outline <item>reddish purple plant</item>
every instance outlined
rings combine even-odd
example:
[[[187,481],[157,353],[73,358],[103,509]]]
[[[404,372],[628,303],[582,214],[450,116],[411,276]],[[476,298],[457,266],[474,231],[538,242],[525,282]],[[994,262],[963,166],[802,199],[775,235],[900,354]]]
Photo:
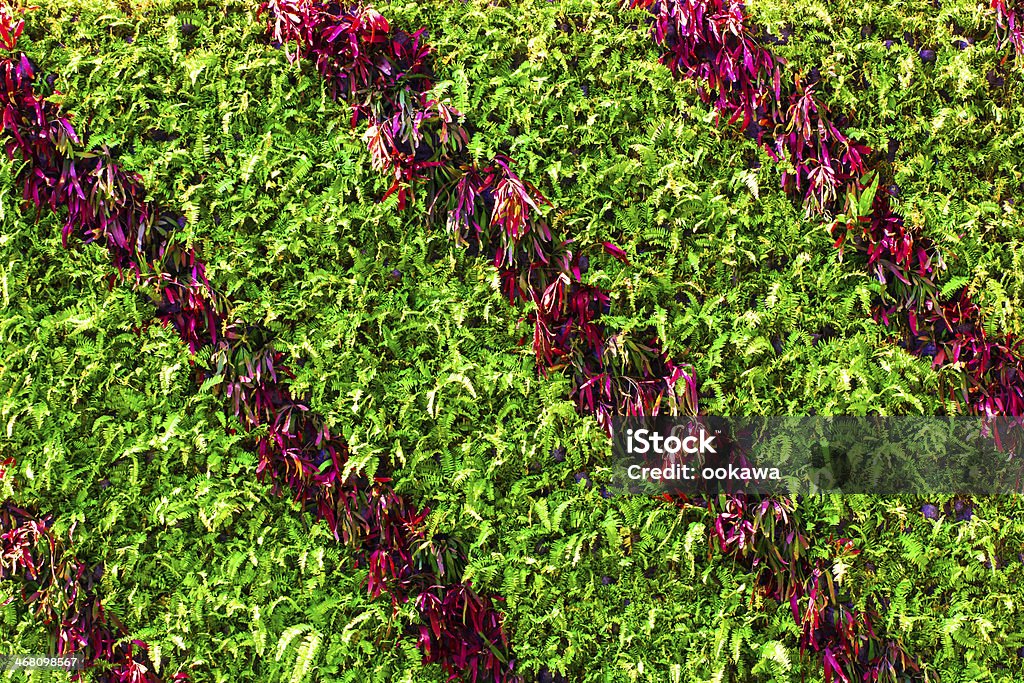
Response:
[[[721,0],[695,0],[675,1],[632,0],[631,6],[646,7],[654,14],[654,38],[667,50],[662,60],[675,70],[702,82],[702,96],[736,121],[741,110],[748,125],[751,110],[758,111],[758,125],[747,128],[776,160],[786,160],[795,170],[783,173],[783,188],[803,201],[809,212],[839,211],[841,195],[846,197],[845,216],[831,227],[838,248],[850,244],[865,256],[874,276],[887,286],[887,298],[876,307],[876,317],[887,326],[897,314],[907,332],[904,344],[911,351],[933,357],[936,366],[955,361],[963,352],[976,361],[964,366],[964,385],[952,390],[952,397],[973,413],[1021,416],[1020,396],[1024,390],[1018,341],[1011,338],[991,340],[984,331],[979,307],[972,305],[965,290],[944,301],[933,278],[945,265],[932,242],[907,226],[892,208],[892,192],[878,189],[880,175],[866,164],[873,150],[848,138],[825,106],[814,98],[813,84],[804,85],[798,76],[787,96],[780,87],[777,64],[743,27],[742,3],[732,2],[726,7]],[[993,0],[1002,41],[1022,50],[1022,30],[1017,12],[1001,0]],[[736,56],[743,54],[745,69],[735,70]]]
[[[132,275],[138,285],[149,285],[157,291],[158,318],[181,333],[193,352],[217,337],[221,317],[202,265],[194,253],[168,241],[177,220],[164,215],[147,200],[139,177],[120,168],[104,150],[85,153],[69,119],[61,114],[59,107],[35,93],[35,69],[23,53],[18,59],[0,59],[0,104],[3,108],[3,129],[7,135],[5,148],[9,158],[20,157],[24,162],[16,179],[23,184],[23,198],[38,208],[46,207],[54,212],[67,209],[61,236],[66,247],[73,236],[86,243],[95,242],[106,248],[121,278]]]
[[[720,113],[727,114],[729,124],[742,120],[744,129],[756,121],[769,96],[762,86],[766,78],[774,84],[775,101],[781,101],[779,60],[752,40],[745,29],[742,3],[719,0],[687,0],[667,2],[662,0],[627,0],[628,7],[647,9],[653,16],[652,33],[656,42],[666,50],[661,59],[674,73],[698,81],[702,100],[714,104]]]
[[[701,98],[727,117],[728,125],[742,121],[743,128],[760,142],[776,161],[786,161],[794,169],[783,174],[783,185],[789,192],[802,195],[807,209],[821,211],[832,204],[845,184],[863,174],[869,148],[849,140],[814,97],[815,82],[805,84],[797,77],[791,92],[784,94],[779,65],[785,63],[762,47],[746,27],[743,2],[722,0],[626,0],[629,7],[647,9],[653,16],[652,36],[665,51],[660,60],[677,74],[697,81]]]
[[[6,1],[0,4],[0,49],[11,51],[16,49],[18,41],[26,25],[22,16],[28,9],[20,2],[12,2]]]
[[[427,663],[440,662],[450,671],[455,670],[465,672],[473,682],[482,676],[489,677],[493,672],[511,669],[515,662],[508,662],[505,653],[509,648],[498,614],[488,598],[475,594],[468,583],[451,586],[435,586],[419,595],[417,605],[427,624],[420,627],[419,644]]]
[[[405,208],[415,183],[432,178],[436,168],[444,164],[444,159],[462,150],[468,142],[468,133],[457,123],[460,113],[449,105],[428,99],[427,94],[419,94],[416,109],[401,108],[389,117],[382,119],[373,119],[364,136],[369,148],[373,169],[393,175],[393,184],[381,200],[398,191],[399,211]]]
[[[908,227],[892,207],[892,192],[879,188],[880,173],[869,168],[870,148],[847,137],[826,106],[815,98],[814,83],[804,84],[798,75],[791,88],[781,88],[778,61],[759,45],[744,24],[742,3],[719,0],[630,0],[630,6],[647,8],[654,16],[652,32],[656,41],[667,50],[661,59],[675,71],[701,82],[701,96],[736,123],[741,113],[748,133],[756,138],[777,161],[785,161],[795,170],[783,172],[783,189],[801,199],[808,211],[844,213],[831,229],[840,250],[849,245],[864,255],[874,276],[887,287],[885,300],[876,305],[875,317],[887,326],[897,318],[906,331],[904,346],[913,352],[932,357],[937,367],[965,356],[973,362],[961,364],[963,383],[951,390],[951,397],[972,413],[1024,416],[1020,397],[1024,392],[1019,341],[1008,337],[994,341],[984,331],[981,311],[963,290],[944,301],[934,277],[945,265],[933,242]],[[1024,52],[1024,35],[1018,14],[1003,0],[993,0],[1000,40]],[[745,69],[734,67],[742,54]],[[756,112],[758,123],[751,127],[752,112]]]
[[[1024,416],[1024,357],[1021,340],[1009,334],[997,336],[990,335],[981,323],[982,317],[980,309],[963,289],[953,299],[943,302],[941,306],[925,312],[924,325],[913,321],[907,343],[909,351],[924,355],[933,355],[933,363],[936,367],[955,362],[960,369],[960,384],[951,389],[955,401],[969,413],[987,416],[1005,415],[1017,417]]]
[[[991,0],[991,6],[996,16],[996,32],[1001,48],[1011,44],[1018,55],[1024,55],[1024,18],[1018,12],[1017,7],[1006,0]]]
[[[846,223],[838,221],[830,228],[836,239],[835,245],[842,255],[843,248],[848,239],[853,242],[854,248],[867,256],[867,265],[878,280],[884,283],[892,277],[907,285],[912,285],[910,277],[930,279],[935,275],[936,268],[934,248],[928,240],[906,227],[901,217],[894,213],[891,206],[892,194],[886,190],[878,192],[879,174],[873,170],[858,183],[848,183],[849,193],[847,207],[857,218]]]
[[[842,194],[846,196],[845,215],[831,227],[838,248],[850,245],[865,256],[869,268],[886,287],[886,298],[876,306],[875,316],[887,326],[897,314],[906,331],[904,346],[913,353],[932,357],[934,366],[957,362],[962,382],[951,390],[952,398],[969,412],[984,415],[1024,416],[1024,365],[1018,340],[1008,335],[993,339],[983,328],[981,311],[964,289],[945,301],[933,279],[944,263],[932,242],[907,226],[892,208],[892,192],[878,189],[880,175],[866,165],[873,150],[846,137],[825,106],[814,98],[813,83],[806,86],[796,77],[792,90],[783,98],[776,61],[761,49],[743,26],[742,3],[734,2],[725,7],[721,0],[632,0],[631,5],[648,8],[654,15],[653,36],[667,50],[662,59],[676,72],[699,80],[703,100],[711,102],[735,124],[742,112],[744,125],[777,161],[786,161],[795,170],[783,173],[783,188],[802,201],[809,212],[837,211]],[[896,642],[878,645],[871,619],[840,604],[834,590],[821,591],[822,568],[798,560],[800,533],[778,509],[779,501],[764,501],[749,515],[743,501],[730,497],[716,515],[715,533],[722,552],[755,566],[767,557],[769,569],[761,569],[762,583],[768,595],[793,602],[794,616],[803,627],[802,648],[822,652],[826,680],[898,680],[916,673],[916,665]],[[1001,0],[994,0],[1000,40],[1024,52],[1019,16]],[[789,529],[784,536],[758,535],[768,510]],[[746,70],[735,69],[736,57],[744,54]],[[809,601],[806,610],[798,609],[797,602],[805,596]],[[759,115],[757,125],[750,126],[753,110]]]
[[[814,95],[814,84],[804,84],[797,76],[786,106],[774,106],[770,108],[770,118],[761,120],[761,129],[757,137],[775,160],[788,162],[795,170],[783,172],[782,185],[791,194],[800,195],[808,212],[822,212],[833,205],[844,187],[860,178],[866,171],[865,160],[871,149],[865,145],[854,142],[844,135],[832,120],[827,109],[818,103]]]
[[[424,30],[410,34],[400,30],[392,31],[388,21],[374,9],[364,6],[345,6],[340,3],[317,0],[269,0],[260,6],[260,11],[269,13],[269,29],[277,43],[285,45],[296,44],[299,50],[298,56],[313,60],[319,72],[330,83],[332,97],[345,99],[353,105],[353,126],[360,117],[369,117],[373,122],[385,119],[406,105],[402,95],[411,92],[421,93],[430,90],[432,74],[427,63],[430,49],[424,44]]]
[[[846,215],[831,228],[840,246],[851,241],[858,251],[865,254],[875,276],[886,285],[886,300],[876,305],[875,316],[885,324],[900,320],[903,331],[903,345],[909,352],[932,358],[934,367],[958,364],[960,383],[950,388],[950,398],[965,412],[986,416],[1024,416],[1024,358],[1020,339],[1008,334],[994,336],[985,331],[982,311],[966,289],[961,289],[948,298],[943,297],[934,277],[942,265],[941,257],[932,241],[904,227],[902,219],[891,211],[891,193],[884,191],[872,197],[877,180],[877,174],[870,186],[850,191],[846,206]]]

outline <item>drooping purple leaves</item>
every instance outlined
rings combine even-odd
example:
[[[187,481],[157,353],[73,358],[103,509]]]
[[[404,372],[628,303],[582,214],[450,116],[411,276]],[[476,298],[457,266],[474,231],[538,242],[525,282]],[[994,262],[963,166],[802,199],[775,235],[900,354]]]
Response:
[[[440,662],[450,674],[462,671],[470,681],[497,681],[508,680],[506,673],[514,668],[515,663],[507,658],[508,645],[501,623],[500,613],[494,608],[490,598],[476,594],[469,583],[459,583],[452,585],[439,585],[431,587],[420,594],[416,603],[426,623],[419,627],[419,646],[427,663]]]
[[[25,26],[25,21],[21,17],[27,9],[19,2],[13,3],[5,2],[0,5],[0,48],[7,50],[14,50]]]
[[[991,6],[996,16],[996,31],[1001,47],[1012,45],[1017,55],[1024,55],[1024,17],[1019,13],[1015,3],[1011,3],[1007,0],[991,0]]]
[[[305,58],[311,60],[330,86],[332,96],[346,100],[353,106],[353,125],[360,117],[375,121],[386,119],[406,105],[402,100],[410,93],[424,93],[432,87],[432,74],[428,62],[430,49],[425,42],[425,31],[421,30],[411,34],[398,30],[392,30],[388,21],[373,8],[358,5],[346,8],[335,2],[322,2],[318,0],[269,0],[261,5],[261,11],[269,15],[269,30],[275,41],[289,50],[295,47],[297,52],[288,56],[293,59]]]

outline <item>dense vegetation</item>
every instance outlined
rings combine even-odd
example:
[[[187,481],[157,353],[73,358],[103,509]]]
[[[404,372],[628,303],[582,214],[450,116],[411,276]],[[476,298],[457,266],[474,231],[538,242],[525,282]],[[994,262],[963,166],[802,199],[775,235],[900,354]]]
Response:
[[[270,329],[296,364],[293,384],[347,441],[354,461],[372,472],[394,469],[394,489],[432,511],[427,528],[471,543],[465,579],[505,598],[506,626],[527,679],[611,680],[792,680],[820,674],[821,660],[799,657],[790,607],[762,598],[743,569],[708,554],[706,517],[643,499],[605,499],[600,485],[608,444],[597,422],[577,415],[566,376],[537,377],[528,329],[503,299],[494,270],[391,196],[351,126],[351,115],[308,64],[290,65],[248,3],[47,3],[30,18],[23,48],[46,74],[91,148],[108,145],[123,167],[141,173],[149,193],[187,218],[176,239],[204,256],[210,281],[236,301],[235,316]],[[694,364],[704,410],[713,413],[928,413],[957,409],[943,400],[956,367],[940,372],[896,346],[871,318],[880,287],[851,253],[840,263],[825,225],[779,191],[781,168],[740,131],[720,126],[692,82],[673,78],[646,32],[645,13],[596,2],[458,3],[380,4],[395,26],[427,26],[436,52],[437,87],[474,125],[468,153],[481,162],[503,151],[554,205],[549,222],[583,244],[618,243],[630,262],[595,258],[586,281],[612,293],[609,325],[626,331],[653,325],[671,358]],[[195,365],[172,329],[144,325],[153,307],[127,286],[108,289],[109,259],[99,248],[62,250],[59,220],[21,208],[12,162],[2,175],[0,448],[17,458],[17,501],[57,513],[57,531],[72,530],[78,556],[106,562],[102,593],[133,635],[147,642],[161,673],[186,668],[194,680],[443,680],[398,633],[417,618],[411,606],[371,599],[333,535],[255,479],[255,458],[212,384],[195,393]],[[995,14],[972,4],[774,4],[750,7],[756,21],[784,39],[772,48],[789,61],[784,70],[826,74],[818,93],[835,111],[849,110],[856,138],[891,154],[891,174],[905,220],[940,246],[954,287],[971,287],[991,329],[1019,333],[1020,267],[1020,72],[993,32]],[[883,606],[881,624],[945,680],[1011,680],[1022,663],[1019,606],[1024,529],[1017,499],[979,501],[969,514],[938,501],[849,498],[798,504],[818,556],[832,558],[831,534],[849,536],[863,552],[832,567],[862,608]],[[46,649],[43,625],[15,601],[2,612],[4,649]]]

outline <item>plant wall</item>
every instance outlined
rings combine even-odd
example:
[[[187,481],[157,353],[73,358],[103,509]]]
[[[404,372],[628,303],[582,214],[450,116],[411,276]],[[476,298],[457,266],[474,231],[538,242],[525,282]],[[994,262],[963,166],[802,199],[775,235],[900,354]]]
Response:
[[[39,90],[69,113],[84,150],[99,150],[139,177],[150,201],[175,210],[169,245],[202,258],[206,281],[230,303],[230,317],[267,334],[293,374],[287,386],[347,446],[347,462],[423,511],[423,538],[454,539],[467,557],[456,573],[482,595],[497,595],[517,670],[526,680],[794,680],[826,676],[822,654],[802,653],[794,611],[758,588],[759,567],[726,561],[706,543],[717,521],[710,511],[605,496],[608,442],[599,422],[578,410],[578,382],[570,371],[537,372],[535,302],[512,308],[489,248],[459,245],[445,222],[431,219],[422,181],[403,196],[392,171],[370,154],[327,79],[265,32],[267,17],[251,4],[167,2],[144,6],[86,2],[40,3],[19,45],[49,82]],[[877,316],[890,291],[848,243],[840,262],[828,221],[782,187],[792,170],[701,97],[698,81],[673,75],[647,31],[647,11],[582,2],[379,4],[391,27],[432,46],[432,98],[464,114],[463,163],[482,169],[501,157],[551,205],[536,202],[553,236],[572,237],[572,252],[589,258],[578,285],[608,294],[599,322],[610,333],[647,337],[698,382],[701,410],[719,414],[954,413],[964,369],[920,352]],[[64,213],[38,212],[21,202],[20,162],[10,161],[2,174],[0,449],[16,458],[14,504],[53,512],[56,537],[73,530],[75,557],[107,567],[99,583],[105,608],[123,623],[128,638],[146,642],[153,669],[166,679],[180,670],[195,680],[446,680],[443,666],[425,661],[414,637],[423,618],[415,605],[367,592],[371,568],[294,500],[271,491],[252,442],[271,435],[265,420],[253,429],[207,370],[218,367],[214,348],[188,348],[174,327],[146,324],[161,314],[150,290],[109,283],[111,257],[96,245],[60,244]],[[940,301],[969,290],[987,339],[1020,333],[1016,148],[1020,81],[1007,12],[981,4],[768,4],[747,8],[756,39],[785,62],[779,76],[809,84],[843,136],[876,150],[890,206],[914,235],[926,235],[947,266],[937,281]],[[794,500],[812,564],[821,566],[856,611],[876,613],[878,632],[901,642],[929,676],[948,680],[1014,680],[1021,646],[1017,611],[1022,545],[1017,499],[951,501],[908,498]],[[3,649],[46,648],[47,628],[15,599],[1,611]],[[839,553],[838,538],[849,538],[859,555]]]

